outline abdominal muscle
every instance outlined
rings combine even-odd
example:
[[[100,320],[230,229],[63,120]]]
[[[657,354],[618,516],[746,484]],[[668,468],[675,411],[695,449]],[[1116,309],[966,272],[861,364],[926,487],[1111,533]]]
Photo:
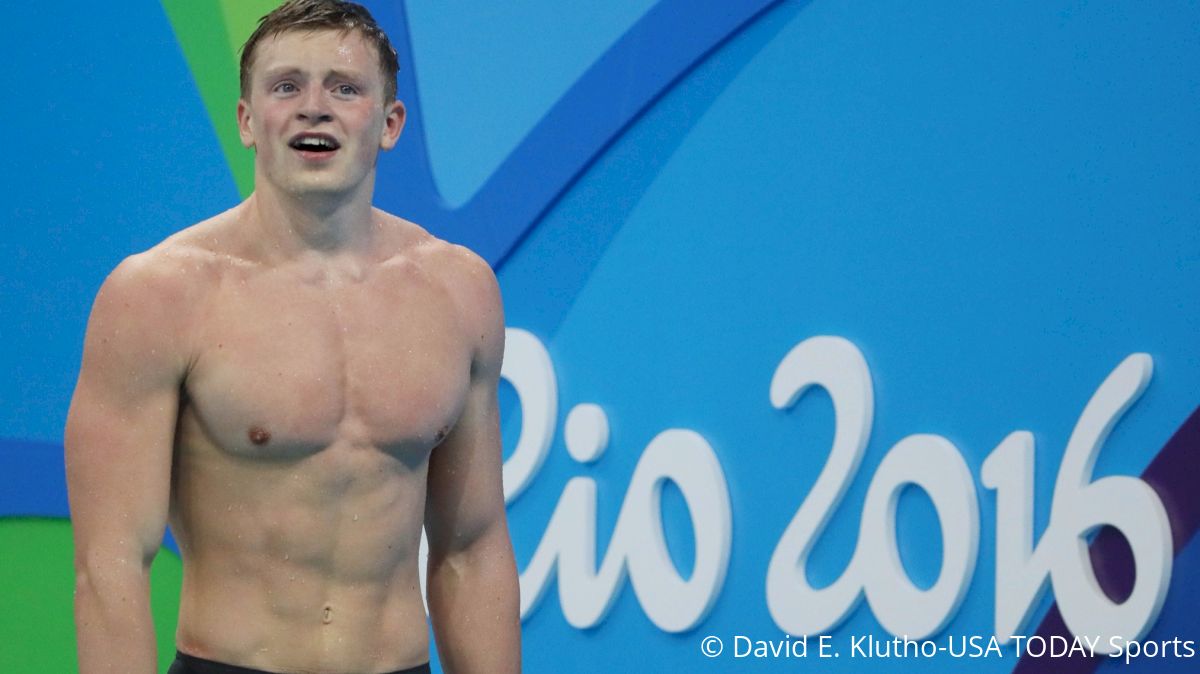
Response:
[[[195,413],[185,406],[180,417],[172,490],[171,526],[181,548],[184,570],[177,641],[179,650],[197,657],[275,672],[388,672],[428,661],[427,623],[419,586],[418,555],[430,442],[416,439],[410,445],[381,449],[351,439],[355,434],[339,433],[327,446],[304,448],[267,458],[220,449],[210,438]]]

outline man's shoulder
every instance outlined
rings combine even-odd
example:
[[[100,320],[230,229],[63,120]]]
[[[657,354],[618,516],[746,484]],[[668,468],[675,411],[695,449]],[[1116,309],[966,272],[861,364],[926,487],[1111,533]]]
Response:
[[[157,297],[174,300],[181,300],[194,293],[201,292],[215,279],[222,261],[230,257],[217,248],[215,242],[228,214],[222,214],[178,231],[149,249],[127,256],[116,266],[105,281],[102,291],[112,289],[137,295],[145,295],[147,300]]]
[[[398,257],[418,264],[424,271],[452,289],[464,291],[469,294],[481,292],[490,296],[497,283],[494,273],[489,263],[468,247],[438,238],[419,225],[379,210],[386,223],[402,233],[403,245],[396,247],[401,251]]]
[[[494,272],[488,263],[480,256],[468,247],[436,238],[431,235],[427,242],[423,244],[423,255],[443,278],[458,287],[470,292],[483,291],[496,283]]]
[[[154,326],[161,332],[173,325],[183,330],[193,314],[191,310],[199,305],[219,278],[221,255],[205,242],[217,222],[215,217],[179,231],[149,249],[126,257],[111,271],[98,290],[92,314],[120,314],[122,323],[132,326]]]
[[[408,243],[404,257],[418,265],[424,274],[435,280],[449,297],[457,312],[461,324],[479,341],[480,357],[498,362],[503,349],[504,322],[501,295],[495,273],[487,261],[468,247],[443,240],[415,224],[385,214],[398,227],[408,227]]]

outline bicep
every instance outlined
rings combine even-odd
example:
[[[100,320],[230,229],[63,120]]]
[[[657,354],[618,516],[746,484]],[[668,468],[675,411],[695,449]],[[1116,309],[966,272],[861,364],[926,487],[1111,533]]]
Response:
[[[97,548],[120,547],[122,551],[152,557],[165,528],[169,498],[174,414],[177,407],[177,395],[169,391],[157,391],[124,400],[101,382],[79,382],[68,419],[65,443],[66,465],[72,522],[78,551],[88,551]]]
[[[502,462],[495,388],[484,382],[474,382],[470,388],[462,416],[445,440],[432,451],[429,461],[425,521],[431,552],[445,553],[466,547],[503,522],[505,505],[502,484]]]
[[[136,555],[147,564],[157,550],[165,527],[169,504],[173,443],[182,374],[181,360],[170,326],[163,324],[154,287],[144,285],[144,279],[121,276],[117,270],[97,295],[85,339],[83,361],[67,421],[64,443],[69,497],[77,553],[85,557],[95,555],[131,562]]]
[[[502,461],[497,394],[504,347],[504,325],[502,304],[496,280],[486,262],[460,248],[462,256],[456,260],[460,280],[456,303],[463,319],[464,333],[472,345],[472,375],[463,411],[447,438],[433,450],[430,458],[425,518],[431,552],[442,552],[465,548],[488,534],[506,537],[505,506],[502,482]]]

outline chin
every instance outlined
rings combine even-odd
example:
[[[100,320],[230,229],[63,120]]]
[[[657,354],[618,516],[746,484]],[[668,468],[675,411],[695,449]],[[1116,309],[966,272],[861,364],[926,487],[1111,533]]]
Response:
[[[346,197],[354,192],[354,183],[343,180],[294,180],[285,186],[285,190],[295,197],[303,199],[338,199]]]

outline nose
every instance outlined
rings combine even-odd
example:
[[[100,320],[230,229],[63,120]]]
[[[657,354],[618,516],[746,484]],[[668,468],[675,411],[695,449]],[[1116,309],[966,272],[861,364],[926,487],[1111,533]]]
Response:
[[[331,109],[325,96],[325,91],[320,87],[309,87],[304,94],[297,111],[298,120],[314,123],[332,121]]]

